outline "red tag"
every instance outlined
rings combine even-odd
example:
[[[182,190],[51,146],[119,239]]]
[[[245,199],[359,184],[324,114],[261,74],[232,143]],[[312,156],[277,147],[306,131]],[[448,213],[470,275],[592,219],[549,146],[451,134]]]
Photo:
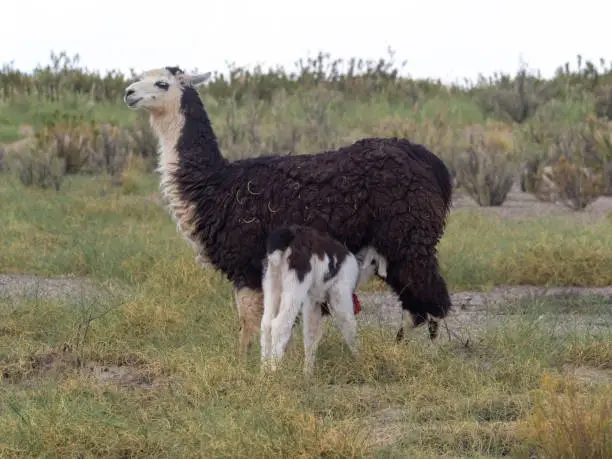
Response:
[[[352,297],[353,298],[354,314],[357,315],[361,310],[361,306],[358,298],[356,294],[353,294]]]

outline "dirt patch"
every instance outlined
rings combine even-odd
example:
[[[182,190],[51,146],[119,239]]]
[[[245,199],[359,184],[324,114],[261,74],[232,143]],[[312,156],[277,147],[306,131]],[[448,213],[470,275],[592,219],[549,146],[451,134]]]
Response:
[[[91,362],[85,366],[81,372],[91,376],[98,382],[102,384],[110,384],[122,387],[134,387],[144,389],[152,389],[161,387],[165,385],[165,378],[155,377],[144,369],[127,365],[120,366],[114,365],[103,365]]]
[[[506,286],[496,288],[488,292],[460,292],[451,294],[453,309],[446,319],[448,327],[458,333],[466,333],[471,334],[492,326],[507,325],[513,312],[517,315],[521,312],[519,301],[524,300],[534,301],[548,299],[598,297],[601,302],[610,304],[609,314],[573,314],[571,320],[564,319],[568,329],[584,328],[589,330],[608,329],[612,326],[612,287],[597,288],[561,287],[550,288],[533,286]],[[359,297],[363,308],[358,318],[358,322],[399,328],[402,321],[401,304],[394,293],[387,291],[381,292],[360,292]],[[446,336],[445,327],[442,327],[440,337]],[[571,316],[567,314],[560,314],[567,318]]]
[[[372,446],[381,447],[394,444],[402,440],[406,435],[406,415],[405,410],[398,408],[391,407],[379,411],[365,418],[362,434]]]
[[[122,387],[146,389],[158,388],[164,385],[165,379],[152,374],[143,364],[136,361],[125,363],[121,365],[108,365],[92,361],[84,361],[75,354],[70,346],[64,345],[59,348],[50,350],[33,355],[24,362],[5,363],[0,361],[0,373],[7,382],[29,386],[35,385],[37,381],[43,378],[63,379],[71,375],[80,375],[85,376],[102,385],[107,384]]]
[[[598,368],[582,366],[566,365],[562,368],[565,375],[571,376],[586,384],[599,385],[604,385],[612,383],[612,368]]]
[[[74,300],[102,295],[110,293],[100,285],[97,285],[89,280],[73,276],[43,277],[35,275],[19,274],[0,274],[0,299],[17,298],[38,298],[48,300]]]
[[[542,202],[530,194],[522,192],[517,184],[515,184],[502,205],[498,207],[481,207],[468,195],[460,190],[454,193],[453,202],[453,209],[472,209],[484,215],[494,216],[502,218],[514,219],[533,218],[545,216],[563,216],[585,222],[591,222],[605,219],[612,211],[612,197],[600,197],[582,211],[574,211],[560,203]]]

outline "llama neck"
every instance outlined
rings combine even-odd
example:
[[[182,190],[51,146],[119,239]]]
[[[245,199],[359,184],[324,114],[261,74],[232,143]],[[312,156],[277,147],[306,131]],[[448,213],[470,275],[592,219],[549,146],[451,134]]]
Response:
[[[151,115],[151,126],[157,135],[159,142],[158,171],[165,175],[175,171],[179,165],[179,154],[176,147],[182,131],[184,120],[177,116],[161,116]]]
[[[217,139],[212,127],[210,120],[199,95],[195,89],[191,87],[185,87],[180,102],[180,111],[184,118],[184,125],[176,147],[179,153],[180,157],[185,158],[189,164],[200,165],[212,169],[221,165],[225,162],[218,145]]]
[[[200,186],[206,186],[208,177],[216,173],[227,161],[221,154],[207,114],[197,92],[191,88],[186,88],[175,106],[165,107],[165,112],[151,112],[151,123],[158,136],[160,144],[159,165],[158,171],[161,172],[160,191],[173,218],[177,223],[177,228],[192,246],[198,255],[198,263],[207,263],[207,255],[201,240],[197,237],[196,228],[197,218],[194,198],[185,194],[185,189],[190,189],[195,182]]]
[[[171,173],[181,167],[181,163],[188,163],[190,167],[197,166],[200,172],[210,172],[227,162],[221,154],[215,134],[203,104],[195,89],[191,88],[185,88],[181,97],[175,107],[171,107],[163,113],[151,113],[151,123],[159,138],[161,151],[159,157],[159,168],[162,173]]]

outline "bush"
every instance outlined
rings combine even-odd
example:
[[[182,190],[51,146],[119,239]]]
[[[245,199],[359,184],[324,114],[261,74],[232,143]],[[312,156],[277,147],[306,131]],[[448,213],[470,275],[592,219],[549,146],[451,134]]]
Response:
[[[97,124],[74,117],[57,114],[53,122],[45,125],[34,133],[33,140],[25,147],[14,152],[11,156],[14,160],[16,170],[22,183],[27,186],[52,187],[59,188],[64,175],[84,173],[89,174],[108,173],[114,184],[121,185],[122,173],[133,150],[142,147],[142,143],[135,141],[128,131],[111,124]]]
[[[331,117],[336,110],[334,106],[341,101],[340,93],[322,87],[307,90],[291,95],[282,89],[274,95],[272,103],[268,105],[256,98],[244,96],[239,101],[233,98],[229,99],[224,108],[224,112],[219,123],[214,124],[222,151],[228,158],[237,159],[265,154],[311,153],[331,148],[338,143],[339,133],[335,130]]]
[[[554,201],[559,200],[572,209],[582,209],[599,196],[611,192],[612,174],[611,170],[612,160],[612,136],[609,124],[592,118],[578,123],[568,124],[558,121],[547,123],[537,117],[520,135],[521,150],[531,156],[524,166],[521,177],[521,190],[534,194],[539,200]]]
[[[554,201],[557,194],[557,186],[544,179],[544,175],[543,170],[546,166],[545,158],[540,155],[531,158],[526,161],[521,171],[520,182],[521,191],[532,194],[538,199],[542,201]]]
[[[33,148],[40,152],[44,152],[56,156],[65,162],[65,174],[73,174],[81,171],[89,159],[91,154],[91,141],[93,137],[93,131],[94,127],[93,123],[86,123],[77,117],[57,113],[53,121],[48,123],[34,133],[35,142]]]
[[[94,131],[94,138],[92,144],[91,164],[93,164],[93,172],[101,171],[109,174],[115,184],[121,184],[123,171],[131,153],[131,139],[127,132],[118,127],[107,124],[103,124]]]
[[[510,154],[511,147],[500,133],[486,134],[481,126],[467,128],[467,146],[465,152],[460,155],[457,162],[457,180],[469,195],[481,206],[499,206],[503,204],[514,182],[516,168]]]
[[[574,210],[582,210],[601,195],[603,191],[603,182],[600,174],[589,170],[579,164],[571,162],[564,156],[550,168],[550,178],[559,188],[559,197],[566,206]]]
[[[526,69],[520,69],[514,78],[504,75],[494,80],[490,81],[488,85],[481,82],[481,87],[477,89],[477,100],[485,114],[492,115],[504,120],[519,123],[523,123],[533,116],[539,106],[551,99],[550,89],[537,78],[528,74]]]
[[[14,165],[11,167],[16,170],[19,179],[24,186],[33,186],[45,189],[52,188],[59,191],[66,172],[66,163],[65,159],[59,157],[57,153],[54,149],[39,149],[32,145],[27,151],[12,155]]]
[[[412,120],[408,121],[400,117],[396,116],[383,118],[378,125],[373,128],[372,136],[406,138],[413,142],[421,144],[425,146],[437,155],[443,160],[449,171],[454,188],[460,186],[457,176],[457,157],[463,151],[462,146],[463,129],[452,129],[448,122],[441,113],[438,113],[433,120],[426,120],[419,122]]]
[[[606,84],[608,85],[603,85],[597,88],[595,92],[595,113],[598,118],[604,118],[612,121],[612,84]]]
[[[603,189],[602,194],[612,196],[612,121],[606,122],[596,119],[591,118],[588,122],[588,126],[587,137],[594,146],[593,150],[596,155],[595,160],[597,164],[596,169],[602,173],[603,185]]]
[[[149,170],[155,169],[157,158],[158,144],[158,140],[150,124],[148,115],[142,111],[137,111],[137,120],[127,128],[127,131],[132,140],[133,152],[146,160]]]

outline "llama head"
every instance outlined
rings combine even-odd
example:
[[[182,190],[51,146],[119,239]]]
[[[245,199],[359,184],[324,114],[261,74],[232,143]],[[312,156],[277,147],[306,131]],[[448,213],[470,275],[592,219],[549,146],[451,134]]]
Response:
[[[186,87],[196,87],[207,82],[211,76],[210,72],[192,75],[187,74],[178,67],[164,67],[166,68],[150,70],[144,73],[133,83],[128,86],[125,91],[124,100],[127,106],[131,109],[144,109],[152,113],[162,114],[169,108],[177,108],[180,103],[181,96]]]
[[[359,251],[356,256],[359,264],[359,273],[357,286],[360,286],[367,282],[375,273],[385,279],[387,275],[387,259],[381,255],[371,246],[367,246]]]

